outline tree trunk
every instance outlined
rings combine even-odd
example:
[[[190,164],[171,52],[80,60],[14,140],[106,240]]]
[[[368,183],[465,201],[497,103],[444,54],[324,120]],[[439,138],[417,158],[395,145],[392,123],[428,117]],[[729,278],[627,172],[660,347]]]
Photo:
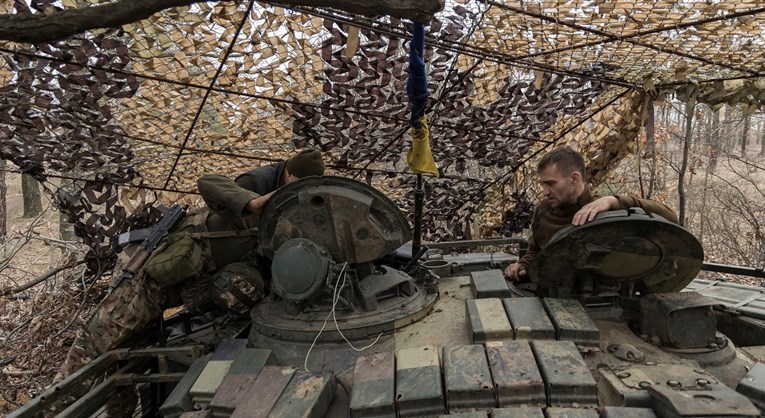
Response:
[[[0,243],[5,243],[7,236],[7,221],[8,217],[7,212],[7,206],[6,202],[7,194],[6,173],[5,169],[7,164],[5,160],[0,160]]]
[[[710,175],[715,172],[719,151],[721,130],[720,117],[720,111],[714,111],[712,117],[712,132],[709,137],[708,148],[708,156],[709,160],[708,165],[708,171]]]
[[[66,241],[76,241],[76,235],[74,231],[74,224],[70,223],[67,215],[62,212],[59,216],[59,233],[61,240]],[[60,187],[65,190],[72,192],[75,187],[74,181],[66,179],[62,179]]]
[[[706,126],[707,138],[706,140],[709,160],[705,170],[704,178],[702,186],[701,200],[700,205],[700,216],[698,237],[699,241],[703,244],[705,229],[708,218],[706,211],[707,199],[709,187],[709,180],[714,171],[713,160],[713,156],[712,152],[715,152],[714,163],[716,166],[716,149],[711,146],[719,128],[719,117],[718,112],[712,111],[710,116],[706,121]]]
[[[743,126],[741,140],[741,154],[742,156],[746,156],[746,152],[747,138],[749,132],[750,122],[750,118],[748,115],[744,115]]]
[[[36,217],[42,213],[42,203],[39,184],[35,179],[28,175],[22,174],[21,180],[23,201],[23,218],[29,218]]]
[[[692,130],[693,114],[695,106],[695,98],[691,97],[686,103],[686,124],[685,135],[683,143],[683,149],[682,162],[678,176],[679,211],[678,216],[680,225],[684,225],[686,208],[685,179],[685,174],[687,170],[690,147],[692,139]]]

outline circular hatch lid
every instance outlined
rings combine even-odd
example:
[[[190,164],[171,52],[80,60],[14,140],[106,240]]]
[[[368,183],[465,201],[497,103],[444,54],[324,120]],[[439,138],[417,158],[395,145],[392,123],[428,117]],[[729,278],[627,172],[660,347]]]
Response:
[[[657,215],[648,215],[640,207],[627,210],[612,211],[599,214],[593,221],[581,226],[564,228],[554,235],[548,244],[533,260],[530,269],[532,280],[546,286],[573,288],[576,276],[585,275],[596,276],[601,283],[635,281],[638,290],[644,293],[657,293],[678,291],[685,287],[700,271],[703,260],[703,249],[700,243],[688,230]]]
[[[411,233],[408,222],[396,205],[382,193],[367,184],[346,178],[334,176],[306,177],[279,188],[266,204],[260,218],[259,244],[265,255],[272,258],[279,247],[291,239],[304,238],[312,241],[328,251],[333,261],[338,262],[360,263],[372,261],[392,252],[411,239]]]

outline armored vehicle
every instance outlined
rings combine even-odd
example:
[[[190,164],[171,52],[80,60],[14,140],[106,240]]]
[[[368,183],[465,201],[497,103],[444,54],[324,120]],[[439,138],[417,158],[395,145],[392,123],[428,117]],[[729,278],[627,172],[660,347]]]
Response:
[[[501,270],[518,256],[502,252],[454,254],[406,245],[412,236],[407,221],[391,201],[368,185],[348,179],[330,176],[304,179],[277,190],[262,214],[260,248],[271,260],[271,295],[253,309],[250,318],[200,323],[180,315],[165,321],[163,330],[172,330],[159,347],[113,350],[31,402],[12,416],[37,416],[87,377],[106,377],[59,416],[90,416],[127,388],[141,396],[139,405],[122,411],[146,416],[185,417],[298,417],[459,416],[474,417],[762,417],[765,400],[765,289],[695,279],[701,268],[726,269],[722,266],[704,265],[702,245],[686,229],[638,209],[605,213],[588,225],[561,230],[534,260],[529,282],[507,283]]]

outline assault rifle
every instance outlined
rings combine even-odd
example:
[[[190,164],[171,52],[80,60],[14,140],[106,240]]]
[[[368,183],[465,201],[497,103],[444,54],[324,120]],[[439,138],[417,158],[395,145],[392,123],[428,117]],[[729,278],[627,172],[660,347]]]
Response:
[[[168,209],[159,221],[152,227],[148,229],[146,238],[142,242],[127,262],[121,273],[112,282],[109,288],[109,294],[121,284],[123,280],[132,278],[136,271],[143,266],[151,254],[156,248],[159,243],[186,215],[186,210],[177,203]]]

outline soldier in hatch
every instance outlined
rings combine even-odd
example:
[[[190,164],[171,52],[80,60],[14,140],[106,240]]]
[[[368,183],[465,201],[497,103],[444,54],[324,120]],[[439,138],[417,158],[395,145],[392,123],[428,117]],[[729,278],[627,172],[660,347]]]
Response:
[[[253,170],[241,175],[234,181],[220,175],[205,175],[198,180],[198,188],[209,209],[188,215],[174,232],[166,237],[143,266],[129,279],[125,280],[101,302],[86,327],[78,331],[74,342],[54,381],[60,381],[105,352],[117,347],[138,334],[159,318],[165,309],[183,304],[187,310],[202,313],[218,307],[246,316],[252,306],[265,295],[264,282],[258,265],[260,257],[256,253],[259,216],[266,202],[277,189],[302,177],[324,175],[321,151],[310,149],[300,152],[285,161]],[[120,256],[114,271],[119,272],[135,246],[129,246]]]
[[[511,280],[521,280],[526,279],[532,260],[541,249],[545,247],[556,232],[570,225],[579,226],[593,220],[597,214],[606,211],[627,209],[631,207],[640,207],[647,213],[657,214],[674,223],[679,223],[676,214],[667,206],[659,202],[622,195],[602,196],[593,195],[586,184],[584,156],[567,146],[555,149],[544,155],[538,164],[537,171],[543,190],[544,199],[536,206],[532,216],[531,233],[528,240],[528,252],[516,263],[510,264],[504,271],[505,276]]]

